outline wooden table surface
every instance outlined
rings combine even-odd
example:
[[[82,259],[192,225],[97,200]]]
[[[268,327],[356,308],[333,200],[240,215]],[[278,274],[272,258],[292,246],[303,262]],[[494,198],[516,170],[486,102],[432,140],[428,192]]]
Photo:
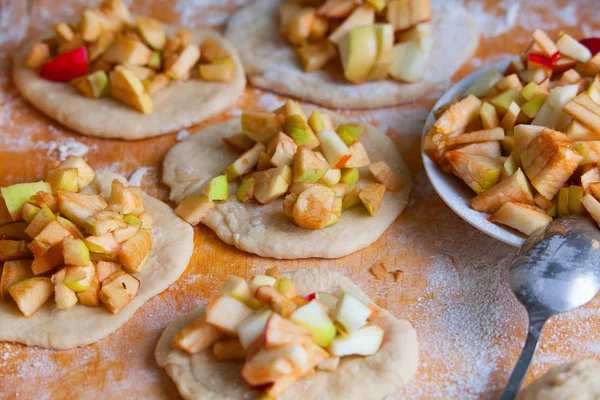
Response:
[[[414,174],[415,186],[408,208],[373,246],[338,260],[315,259],[284,261],[260,258],[223,244],[209,228],[196,228],[194,255],[186,271],[174,285],[142,307],[124,327],[100,343],[68,351],[54,351],[0,342],[0,398],[49,399],[145,399],[180,398],[173,383],[154,361],[154,347],[163,327],[177,315],[201,305],[232,274],[248,277],[274,265],[285,271],[301,268],[326,268],[343,273],[358,283],[379,305],[414,323],[421,345],[419,370],[415,379],[393,398],[495,398],[505,383],[524,340],[527,316],[507,289],[507,268],[516,250],[481,233],[455,215],[434,192],[422,169],[419,138],[427,112],[450,82],[446,82],[418,102],[404,106],[372,111],[351,113],[381,126],[392,137]],[[10,57],[15,46],[18,18],[9,18],[11,27],[0,30],[0,186],[42,178],[45,164],[63,154],[84,153],[91,165],[128,175],[140,167],[150,168],[143,181],[143,189],[165,201],[169,189],[160,182],[162,158],[176,141],[176,133],[157,138],[129,143],[115,140],[101,140],[82,137],[47,118],[19,97],[10,79]],[[594,33],[600,37],[600,13],[597,0],[575,1],[472,1],[455,5],[467,7],[480,24],[483,35],[476,55],[454,76],[453,82],[484,64],[521,51],[528,42],[528,35],[536,26],[554,34],[563,29],[578,37]],[[528,377],[528,382],[552,365],[585,356],[600,357],[600,302],[596,299],[586,307],[552,319],[543,330],[542,342]],[[166,22],[183,22],[191,25],[220,27],[229,12],[244,5],[242,0],[196,0],[162,1],[132,0],[133,12],[149,15]],[[93,1],[37,0],[34,5],[29,34],[48,28],[52,22],[70,19]],[[249,86],[235,108],[188,130],[193,131],[238,114],[242,109],[269,107],[282,99]],[[379,262],[391,269],[404,271],[401,282],[377,280],[368,270]],[[24,0],[12,0],[13,5],[20,8]]]

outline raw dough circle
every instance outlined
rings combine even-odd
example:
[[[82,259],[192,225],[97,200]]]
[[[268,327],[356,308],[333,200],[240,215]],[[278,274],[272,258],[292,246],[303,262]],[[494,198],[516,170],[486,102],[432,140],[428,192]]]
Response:
[[[396,392],[415,376],[418,365],[418,344],[415,330],[408,321],[398,319],[384,309],[373,322],[380,325],[385,331],[384,343],[381,348],[375,355],[367,357],[347,357],[342,359],[336,372],[317,371],[313,376],[303,378],[278,398],[282,400],[333,399],[379,400]],[[171,348],[172,339],[183,328],[204,314],[204,307],[190,313],[180,316],[168,325],[158,342],[155,354],[158,365],[163,367],[175,382],[182,397],[188,400],[215,400],[254,399],[259,397],[259,392],[251,390],[240,376],[241,362],[215,362],[208,350],[193,355]],[[346,277],[334,272],[316,269],[306,269],[284,274],[293,280],[300,295],[307,295],[316,291],[324,291],[331,292],[340,286],[366,301],[370,302],[364,293]]]
[[[323,230],[310,230],[297,226],[285,217],[282,206],[283,198],[278,199],[267,205],[240,202],[234,197],[238,184],[230,184],[230,200],[218,203],[205,217],[203,223],[212,229],[225,242],[242,250],[265,257],[288,259],[317,257],[324,258],[338,258],[367,247],[378,239],[400,214],[406,206],[412,186],[412,175],[389,137],[371,125],[355,121],[366,127],[361,139],[373,162],[383,160],[403,178],[406,186],[396,193],[387,191],[376,216],[369,216],[363,206],[344,211],[340,222]],[[187,195],[200,194],[210,179],[220,174],[240,155],[220,140],[241,131],[240,119],[236,118],[225,122],[207,127],[173,147],[166,155],[163,166],[163,181],[171,188],[170,199],[178,203]],[[350,123],[348,119],[320,109],[321,113],[329,114],[335,124]],[[360,182],[363,186],[375,181],[363,167]]]
[[[356,85],[334,77],[324,70],[307,73],[303,71],[293,47],[282,39],[279,32],[278,7],[280,0],[258,0],[242,9],[231,17],[226,28],[225,35],[238,48],[251,84],[261,88],[332,108],[360,109],[384,107],[414,101],[433,88],[435,82],[450,78],[463,63],[472,56],[477,47],[479,39],[479,31],[475,22],[460,5],[452,2],[451,6],[440,4],[437,10],[442,17],[433,19],[435,43],[424,82],[410,84],[387,80]]]
[[[52,297],[45,305],[29,318],[24,317],[13,302],[0,302],[0,341],[12,341],[34,346],[56,349],[69,349],[94,343],[108,336],[116,331],[131,318],[136,311],[147,301],[167,289],[185,271],[193,251],[193,229],[176,215],[168,205],[154,198],[144,195],[144,201],[146,208],[155,219],[151,233],[153,241],[152,254],[143,270],[136,275],[141,281],[139,292],[118,314],[112,314],[104,307],[86,307],[78,304],[68,310],[57,310]],[[115,178],[127,183],[124,177],[105,171],[98,171],[96,178],[83,192],[102,194],[104,198],[109,198],[111,183]]]
[[[212,83],[194,79],[179,83],[174,83],[152,96],[154,110],[151,114],[145,115],[111,98],[87,99],[69,84],[49,81],[41,78],[37,72],[27,68],[24,63],[31,45],[25,45],[17,55],[14,63],[13,78],[16,86],[24,97],[47,116],[84,135],[105,138],[134,140],[157,136],[191,126],[220,113],[234,105],[243,92],[246,84],[245,73],[237,51],[220,35],[210,30],[192,29],[195,42],[201,43],[207,38],[211,38],[220,44],[233,60],[235,64],[234,78],[229,83]],[[163,24],[166,32],[171,35],[175,33],[177,26]]]
[[[519,393],[517,400],[562,400],[566,399],[579,400],[595,400],[600,398],[600,361],[593,359],[583,359],[578,361],[563,364],[553,367],[545,374]]]

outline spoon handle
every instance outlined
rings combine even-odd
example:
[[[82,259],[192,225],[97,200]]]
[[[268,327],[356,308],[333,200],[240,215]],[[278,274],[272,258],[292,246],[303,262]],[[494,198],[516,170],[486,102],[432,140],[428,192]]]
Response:
[[[533,357],[540,335],[543,326],[546,321],[545,319],[531,320],[530,318],[527,338],[523,349],[515,366],[503,393],[500,398],[500,400],[513,400],[516,396],[520,388]]]

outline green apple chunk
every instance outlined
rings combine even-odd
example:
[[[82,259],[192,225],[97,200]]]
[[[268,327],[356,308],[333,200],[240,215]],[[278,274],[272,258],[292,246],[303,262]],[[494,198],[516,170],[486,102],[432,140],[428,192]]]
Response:
[[[116,241],[111,233],[99,236],[90,236],[84,239],[84,243],[92,253],[106,254],[111,255],[117,255],[121,250],[121,245]]]
[[[535,117],[544,104],[547,98],[546,95],[541,94],[523,104],[521,111],[528,117],[532,119]]]
[[[21,214],[23,206],[25,203],[30,201],[30,197],[41,191],[48,193],[52,193],[52,189],[49,183],[41,181],[33,183],[27,183],[17,184],[2,188],[0,191],[9,214],[13,221],[17,221],[21,219]]]
[[[255,168],[258,163],[260,154],[265,151],[265,146],[261,143],[256,143],[252,148],[244,153],[226,169],[225,173],[228,181],[232,181],[238,177],[247,173],[251,171]]]
[[[226,175],[221,175],[212,179],[209,183],[205,188],[203,194],[208,197],[209,200],[227,200],[228,196],[228,181]]]
[[[490,99],[490,103],[496,108],[498,115],[503,116],[508,110],[508,109],[513,102],[517,103],[519,106],[523,104],[524,100],[519,91],[513,89],[509,89],[505,91]]]
[[[473,190],[478,194],[482,193],[499,182],[504,162],[503,158],[494,158],[485,156],[465,154],[454,151],[450,151],[446,153],[446,158],[452,167],[455,175],[460,178]]]
[[[600,74],[596,75],[586,91],[586,94],[595,102],[599,104],[600,104]]]
[[[250,290],[253,295],[259,287],[264,286],[269,286],[273,287],[277,281],[278,280],[270,276],[260,274],[255,276],[250,280],[249,284]]]
[[[348,293],[344,293],[342,297],[338,302],[334,314],[334,320],[340,324],[344,329],[346,333],[351,334],[358,331],[361,328],[367,323],[368,319],[372,312],[371,308],[369,307],[356,297]]]
[[[108,76],[104,70],[98,70],[88,75],[77,78],[71,81],[71,84],[84,96],[88,98],[99,98],[107,94],[108,94],[109,82]]]
[[[238,337],[243,348],[248,349],[253,342],[264,332],[267,322],[272,314],[271,309],[264,309],[244,319],[237,327],[238,333]]]
[[[480,111],[480,115],[483,129],[491,129],[499,127],[499,120],[496,109],[491,104],[487,102],[483,102]]]
[[[127,187],[122,182],[116,179],[111,182],[111,191],[108,205],[113,206],[118,206],[123,214],[130,215],[130,214],[135,216],[141,214],[144,210],[143,200],[141,194],[135,193],[133,187]]]
[[[101,287],[101,283],[98,277],[97,268],[96,268],[89,287],[86,291],[78,292],[76,293],[79,303],[84,306],[89,307],[97,307],[100,305],[99,294]]]
[[[89,289],[92,281],[95,274],[95,268],[92,262],[85,266],[71,266],[67,267],[66,274],[64,278],[64,283],[67,287],[75,292],[81,292],[85,291]]]
[[[511,227],[527,235],[530,235],[543,228],[549,224],[552,220],[552,217],[545,212],[533,206],[510,202],[507,202],[495,213],[489,218],[489,221],[506,225]]]
[[[8,288],[8,292],[16,303],[19,309],[25,317],[29,317],[35,313],[52,295],[54,291],[54,286],[52,283],[50,278],[42,277],[36,277],[32,278],[26,279],[12,285]]]
[[[470,86],[464,94],[466,96],[472,94],[478,97],[483,97],[488,91],[491,88],[500,80],[503,78],[503,74],[494,67],[487,72],[482,75],[477,80],[474,84]]]
[[[122,270],[115,273],[109,277],[110,281],[103,283],[99,295],[100,301],[106,306],[108,310],[114,314],[118,313],[125,306],[136,296],[141,282],[134,276]]]
[[[280,277],[274,286],[278,291],[286,297],[290,299],[294,299],[297,295],[296,289],[294,284],[292,280],[286,277]]]
[[[345,183],[349,185],[353,185],[357,183],[360,177],[360,176],[358,168],[342,168],[341,171],[340,182]]]
[[[337,331],[333,322],[327,313],[320,304],[318,300],[312,300],[311,302],[299,308],[290,315],[291,320],[309,329],[312,333],[314,342],[322,347],[326,347],[330,345]]]
[[[14,260],[12,261],[6,261],[3,266],[0,281],[0,301],[8,301],[9,297],[8,288],[12,285],[23,280],[33,277],[33,274],[31,268],[32,260]]]
[[[37,206],[30,203],[25,203],[23,207],[21,216],[26,222],[30,223],[40,210],[40,207]],[[0,196],[0,201],[4,202],[3,201],[2,198]],[[4,205],[0,205],[1,208]]]
[[[54,296],[57,309],[66,310],[72,308],[78,302],[78,298],[76,293],[64,284],[64,280],[67,272],[67,268],[64,268],[59,271],[53,275],[51,279],[54,285]]]
[[[359,141],[364,131],[364,126],[356,124],[346,124],[338,126],[337,132],[340,137],[347,146],[351,146],[354,142]]]
[[[230,296],[244,303],[252,308],[258,308],[259,305],[256,299],[254,299],[249,286],[245,279],[237,276],[231,276],[230,278],[221,289],[220,292],[221,294]]]
[[[57,194],[60,212],[72,222],[81,227],[86,227],[86,220],[107,207],[107,203],[101,196],[93,194],[87,194],[75,193],[63,191],[59,191]]]
[[[330,217],[325,226],[326,227],[328,227],[334,225],[340,221],[342,212],[343,205],[343,201],[342,197],[336,196],[333,203],[332,208],[330,215]]]
[[[102,210],[86,220],[86,230],[89,235],[99,236],[120,229],[126,228],[127,224],[124,220],[122,214],[118,212],[109,210]]]
[[[294,114],[285,119],[285,131],[295,142],[299,146],[303,146],[310,149],[315,148],[319,146],[319,141],[311,128],[305,118],[304,118],[298,114]]]
[[[206,196],[202,195],[192,195],[184,198],[178,206],[174,210],[176,214],[191,225],[194,226],[199,224],[211,209],[212,210],[216,204]]]
[[[36,237],[42,230],[52,222],[56,220],[55,215],[45,204],[37,213],[28,226],[25,231],[32,239]]]
[[[218,296],[209,302],[206,313],[206,321],[228,335],[237,335],[237,328],[240,323],[248,317],[254,314],[254,311],[242,302],[230,296]]]
[[[377,325],[370,325],[359,330],[347,336],[341,336],[333,340],[329,349],[332,354],[339,357],[354,355],[368,356],[376,353],[380,348],[383,341],[384,333],[383,329]]]
[[[489,213],[495,213],[505,203],[509,201],[532,205],[534,204],[533,195],[527,179],[519,167],[514,173],[494,186],[470,200],[471,207],[477,211]]]
[[[394,79],[409,82],[418,82],[423,80],[429,60],[430,54],[434,44],[434,40],[430,36],[400,43],[395,45],[392,50],[392,63],[389,72]]]
[[[375,62],[369,73],[368,80],[372,81],[384,79],[387,77],[391,66],[392,58],[392,49],[394,45],[394,27],[390,24],[382,24],[381,23],[372,25],[377,39],[377,54]]]
[[[299,147],[292,138],[280,131],[269,143],[266,151],[270,158],[270,162],[273,166],[278,167],[285,165],[291,165],[292,163],[293,157]]]
[[[254,198],[262,204],[266,204],[271,202],[286,193],[292,181],[292,169],[286,165],[281,166],[283,167],[273,168],[259,172],[255,175],[256,179],[256,183],[254,191]]]
[[[317,133],[322,130],[334,130],[333,124],[329,116],[325,114],[322,114],[315,108],[308,119],[309,125],[313,131]]]
[[[377,36],[372,25],[356,27],[349,31],[339,39],[338,48],[342,63],[345,78],[351,82],[359,84],[368,80],[371,71],[376,62],[377,57],[378,45]]]
[[[121,251],[119,254],[119,260],[122,266],[128,271],[132,273],[138,273],[143,269],[149,257],[152,246],[152,237],[148,230],[143,229],[139,231],[131,238],[122,243]]]
[[[281,123],[279,117],[275,114],[267,112],[244,112],[241,117],[242,130],[249,138],[257,142],[266,143],[281,130]]]
[[[82,239],[66,238],[62,242],[62,247],[64,262],[67,265],[84,266],[90,264],[90,257],[89,250],[85,244]]]
[[[246,203],[250,201],[254,198],[254,192],[256,185],[256,178],[252,176],[248,176],[243,179],[241,184],[236,194],[238,201]]]
[[[274,114],[278,115],[282,120],[287,120],[290,116],[295,115],[300,116],[302,120],[307,121],[305,113],[303,112],[302,108],[298,102],[290,99],[285,102],[286,103],[274,111]]]
[[[360,200],[371,216],[376,215],[385,195],[386,187],[384,184],[374,183],[375,184],[370,184],[361,189],[358,195]]]
[[[313,183],[319,181],[327,171],[329,169],[329,165],[326,159],[319,153],[317,153],[305,147],[300,147],[293,159],[293,183]]]
[[[536,97],[540,95],[545,95],[545,97],[548,93],[537,84],[534,82],[530,82],[526,85],[525,85],[521,91],[521,94],[526,101],[529,101]]]
[[[75,168],[78,170],[79,184],[79,188],[80,190],[87,186],[93,181],[95,177],[95,173],[94,169],[90,167],[83,158],[78,156],[69,156],[66,160],[60,163],[58,167],[62,169]]]
[[[343,36],[357,27],[374,25],[375,19],[375,9],[369,5],[365,4],[356,8],[328,37],[329,41],[339,44]]]

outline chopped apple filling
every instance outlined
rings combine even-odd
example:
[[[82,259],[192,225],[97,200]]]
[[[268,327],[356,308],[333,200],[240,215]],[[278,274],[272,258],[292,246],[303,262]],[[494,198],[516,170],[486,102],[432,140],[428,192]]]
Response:
[[[113,180],[108,202],[100,195],[79,193],[95,178],[95,171],[80,157],[71,156],[62,162],[50,163],[47,168],[46,181],[12,185],[1,189],[0,212],[5,209],[8,218],[0,220],[0,290],[0,301],[9,302],[12,298],[23,315],[30,317],[54,295],[55,306],[61,310],[67,310],[78,304],[88,307],[97,307],[103,304],[111,313],[116,313],[126,306],[138,292],[140,281],[133,274],[140,272],[144,267],[152,251],[151,216],[146,212],[140,188],[128,187],[118,180]],[[197,218],[198,211],[193,204],[186,209],[191,218]]]
[[[208,181],[200,193],[185,197],[175,209],[176,214],[193,226],[201,223],[219,201],[236,201],[229,198],[231,184],[236,185],[235,198],[239,202],[267,204],[281,198],[284,215],[298,226],[308,229],[324,229],[341,221],[343,211],[360,204],[364,205],[368,215],[376,215],[387,191],[396,192],[404,189],[404,182],[396,170],[384,161],[371,162],[367,149],[361,141],[365,127],[358,124],[343,124],[336,127],[329,116],[315,109],[308,118],[297,102],[290,100],[273,112],[244,112],[241,117],[242,132],[223,139],[225,143],[242,154],[226,168],[223,174]],[[493,163],[498,164],[493,179],[499,178],[503,165],[499,158],[501,148],[484,143],[473,143],[473,154],[486,153]],[[491,133],[484,130],[469,142],[475,142],[504,137],[504,130],[496,127]],[[119,188],[113,188],[114,196],[120,196],[124,208],[133,200]],[[369,185],[361,189],[360,184],[361,176],[363,181],[370,179]],[[369,169],[370,174],[361,174],[361,169]],[[473,115],[478,116],[479,110],[472,110]],[[113,224],[112,228],[124,229]],[[492,180],[488,186],[497,181]]]
[[[376,321],[381,309],[340,288],[331,293],[317,292],[304,296],[298,295],[293,281],[279,273],[278,269],[270,269],[266,275],[257,275],[248,282],[234,275],[209,302],[205,315],[179,331],[172,341],[173,347],[190,355],[203,352],[218,362],[241,362],[241,376],[250,388],[263,390],[265,398],[276,399],[295,383],[319,370],[335,372],[346,356],[370,356],[376,354],[384,343],[386,332]]]
[[[430,23],[431,13],[429,0],[374,0],[368,1],[332,0],[300,1],[290,0],[282,3],[279,10],[280,35],[295,48],[303,69],[307,73],[323,69],[337,61],[341,64],[344,76],[348,82],[358,84],[390,78],[406,82],[417,82],[423,80],[434,42],[430,35]]]
[[[519,59],[512,61],[503,73],[494,69],[483,75],[463,93],[463,97],[437,111],[437,120],[425,139],[424,151],[445,171],[453,174],[465,182],[477,195],[470,200],[472,209],[490,214],[490,221],[508,226],[528,235],[545,226],[555,217],[590,213],[594,219],[599,220],[593,211],[600,194],[600,175],[598,168],[600,158],[600,73],[589,65],[598,57],[597,49],[586,47],[587,40],[579,41],[562,32],[555,41],[540,29],[533,31],[531,44]],[[356,205],[354,197],[347,196],[342,204]],[[376,169],[372,163],[369,168],[374,175]],[[389,185],[376,177],[379,182]]]
[[[235,64],[225,49],[213,39],[207,39],[202,43],[197,43],[192,32],[183,28],[178,30],[174,37],[168,37],[161,23],[150,17],[132,17],[125,3],[121,0],[106,0],[97,8],[84,10],[78,23],[58,23],[53,26],[55,36],[45,41],[33,43],[25,62],[27,67],[40,73],[42,78],[54,81],[69,82],[85,97],[94,99],[108,96],[146,115],[154,110],[151,96],[168,86],[171,80],[184,80],[195,78],[217,83],[227,83],[233,79]],[[329,59],[335,55],[335,48],[329,51]],[[313,58],[319,54],[308,55]]]

